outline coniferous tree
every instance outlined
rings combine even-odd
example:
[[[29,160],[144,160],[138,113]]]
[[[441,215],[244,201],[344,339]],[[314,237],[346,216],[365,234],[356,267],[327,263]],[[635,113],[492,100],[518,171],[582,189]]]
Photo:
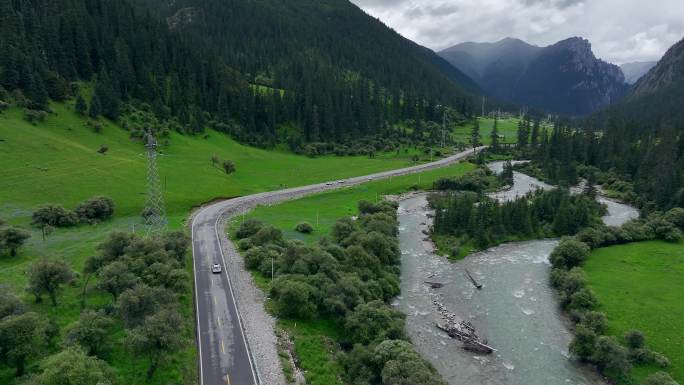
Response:
[[[526,119],[520,121],[518,125],[517,138],[517,144],[518,148],[523,148],[528,145],[529,135],[529,117],[524,118]]]
[[[495,153],[499,151],[499,140],[498,125],[498,121],[495,117],[494,121],[493,126],[490,137],[491,139],[491,150]]]
[[[480,141],[480,126],[479,119],[475,118],[474,124],[471,130],[471,144],[473,148],[475,148],[479,146],[481,142]]]
[[[99,98],[97,94],[93,94],[91,98],[90,105],[88,112],[89,116],[94,119],[98,117],[102,112],[102,107]]]
[[[78,94],[75,105],[75,112],[79,114],[80,115],[85,115],[88,111],[88,107],[85,100],[84,99],[81,94]]]
[[[540,123],[539,119],[535,119],[532,130],[531,134],[530,143],[533,148],[536,148],[538,144],[540,135]]]

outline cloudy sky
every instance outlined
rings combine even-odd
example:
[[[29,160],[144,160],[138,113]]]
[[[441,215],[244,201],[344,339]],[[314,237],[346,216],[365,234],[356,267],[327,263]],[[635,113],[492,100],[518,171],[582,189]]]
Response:
[[[536,45],[544,46],[571,36],[581,36],[589,39],[596,55],[605,60],[618,64],[634,61],[658,60],[670,46],[684,37],[684,0],[350,0],[370,14],[377,17],[406,37],[435,50],[439,50],[464,41],[489,42],[497,41],[505,37],[516,37]]]

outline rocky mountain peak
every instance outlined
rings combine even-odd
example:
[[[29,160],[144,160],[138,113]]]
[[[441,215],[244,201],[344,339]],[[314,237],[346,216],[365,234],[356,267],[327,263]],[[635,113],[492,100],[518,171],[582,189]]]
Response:
[[[599,59],[593,54],[591,42],[581,37],[571,37],[546,47],[532,46],[520,40],[508,38],[495,43],[482,44],[466,43],[455,46],[440,53],[451,63],[469,74],[480,83],[482,87],[497,97],[517,103],[546,109],[550,111],[574,115],[583,115],[614,102],[623,96],[627,88],[622,70],[617,66]]]
[[[670,48],[665,54],[658,64],[637,82],[631,96],[646,94],[658,91],[677,84],[684,82],[684,39],[683,39]]]

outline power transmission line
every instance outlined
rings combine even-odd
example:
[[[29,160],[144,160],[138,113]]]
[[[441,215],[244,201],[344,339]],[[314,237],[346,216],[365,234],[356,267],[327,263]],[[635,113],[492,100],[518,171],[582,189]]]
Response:
[[[157,158],[157,142],[151,131],[148,131],[146,135],[147,161],[148,168],[147,173],[147,197],[145,207],[143,214],[147,228],[147,234],[149,235],[162,233],[166,231],[168,222],[165,211],[165,207],[161,185],[158,171]]]

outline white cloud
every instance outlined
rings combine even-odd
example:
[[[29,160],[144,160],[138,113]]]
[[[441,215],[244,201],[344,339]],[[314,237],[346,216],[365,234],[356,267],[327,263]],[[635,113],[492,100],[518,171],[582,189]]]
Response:
[[[589,39],[597,56],[614,63],[659,59],[669,47],[684,37],[684,0],[652,0],[648,2],[641,0],[351,0],[367,12],[377,17],[406,37],[435,50],[439,50],[464,41],[496,41],[506,37],[515,37],[537,45],[544,46],[572,36],[581,36]]]

